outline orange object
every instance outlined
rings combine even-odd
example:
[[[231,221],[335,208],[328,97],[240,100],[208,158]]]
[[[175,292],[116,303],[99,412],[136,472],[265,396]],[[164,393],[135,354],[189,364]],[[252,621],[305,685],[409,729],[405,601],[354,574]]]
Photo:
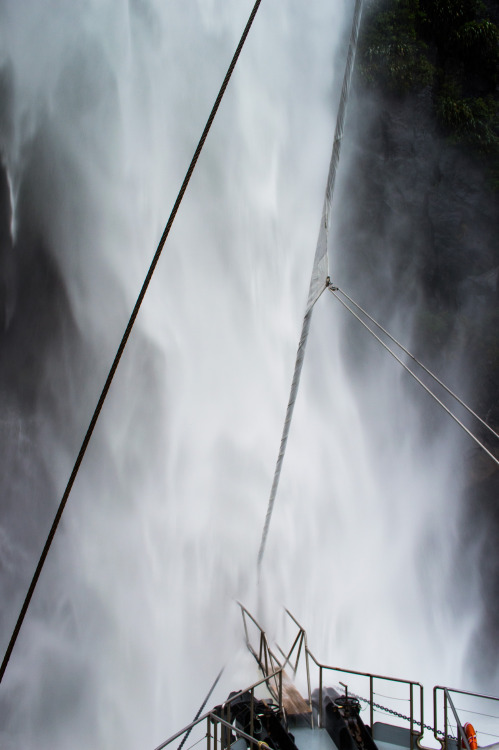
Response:
[[[470,750],[477,750],[478,746],[477,744],[476,733],[474,728],[472,724],[466,721],[463,728],[467,738]],[[463,740],[461,744],[464,749],[465,746]]]

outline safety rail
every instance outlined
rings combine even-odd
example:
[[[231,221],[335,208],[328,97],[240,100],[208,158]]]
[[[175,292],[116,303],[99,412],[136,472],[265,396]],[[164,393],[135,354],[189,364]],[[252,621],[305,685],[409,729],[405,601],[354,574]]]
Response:
[[[292,614],[289,610],[285,609],[286,613],[298,629],[298,633],[287,655],[278,647],[280,651],[285,657],[285,663],[289,663],[292,652],[297,647],[297,654],[293,669],[295,676],[297,671],[299,658],[303,651],[305,659],[309,706],[312,710],[311,676],[310,661],[319,669],[319,692],[318,709],[319,727],[323,726],[323,675],[325,670],[369,679],[369,685],[370,726],[373,726],[375,706],[374,697],[374,681],[384,681],[408,686],[409,694],[409,717],[404,717],[409,721],[411,749],[423,735],[424,715],[423,686],[417,682],[375,674],[326,665],[319,662],[308,647],[305,629]],[[419,703],[419,719],[415,717],[415,703]],[[415,701],[415,689],[419,694],[419,701]],[[348,687],[344,685],[346,693],[348,695]]]
[[[277,700],[281,708],[282,706],[282,673],[285,665],[282,664],[270,648],[265,631],[254,617],[244,606],[241,602],[238,602],[242,614],[246,645],[248,649],[257,662],[264,676],[270,678],[271,673],[275,673],[280,675],[280,686],[279,691],[275,677],[273,683],[269,683],[268,688],[275,700]],[[254,647],[251,641],[248,630],[248,619],[254,624],[258,632],[258,648]]]
[[[265,685],[271,694],[270,682],[275,681],[278,686],[277,695],[279,709],[282,710],[282,668],[264,677],[264,678],[234,695],[218,707],[222,715],[217,714],[215,709],[210,710],[170,737],[154,750],[162,750],[178,739],[188,736],[193,729],[206,721],[206,733],[197,740],[195,744],[205,737],[207,750],[212,750],[212,741],[214,750],[229,750],[231,743],[231,735],[235,735],[250,744],[250,750],[255,750],[262,747],[262,743],[253,737],[254,729],[254,704],[255,690]],[[248,734],[234,726],[231,722],[231,704],[246,693],[250,693],[251,698],[250,705],[250,733]]]
[[[423,686],[418,682],[376,674],[321,664],[315,657],[309,649],[306,654],[319,669],[319,726],[323,726],[323,676],[325,671],[347,674],[357,677],[369,679],[369,692],[370,724],[372,728],[374,721],[374,711],[376,707],[374,700],[374,681],[383,681],[407,686],[409,693],[409,717],[398,716],[409,722],[410,736],[410,746],[411,750],[423,736],[424,714]],[[419,695],[419,718],[415,718],[415,688]],[[348,687],[341,683],[345,688],[345,692],[348,697]]]
[[[433,690],[434,732],[434,736],[441,744],[444,750],[449,750],[449,740],[451,737],[449,723],[449,706],[455,719],[457,731],[457,744],[466,750],[470,750],[470,745],[459,716],[458,711],[474,714],[496,720],[499,729],[499,716],[493,716],[476,711],[474,708],[456,708],[450,694],[465,696],[482,702],[491,701],[497,704],[499,703],[498,697],[462,690],[449,688],[442,686],[435,686]],[[444,726],[442,731],[438,731],[438,696],[440,692],[442,694],[443,706],[443,716]],[[439,738],[436,734],[441,734],[443,739]]]
[[[276,646],[283,658],[282,662],[276,657],[269,646],[265,631],[253,616],[239,601],[242,614],[247,647],[257,661],[263,673],[267,675],[268,663],[276,663],[282,671],[289,665],[295,677],[296,676],[301,656],[304,656],[305,662],[308,696],[308,704],[311,711],[311,719],[313,724],[314,719],[311,684],[311,662],[319,669],[318,681],[319,687],[318,714],[318,726],[323,727],[323,675],[325,670],[369,679],[369,689],[370,723],[372,728],[376,705],[374,701],[374,687],[375,681],[384,681],[408,686],[409,695],[408,699],[410,716],[406,717],[399,716],[409,722],[411,750],[423,736],[424,716],[423,686],[418,682],[325,665],[318,661],[308,647],[306,631],[289,610],[284,611],[297,628],[298,632],[292,641],[290,649],[286,651],[278,645]],[[258,633],[258,650],[252,645],[247,628],[247,618],[256,626]],[[419,704],[419,719],[415,716],[416,704]],[[419,701],[415,697],[415,690],[419,695]],[[345,690],[348,695],[348,688],[345,684]]]

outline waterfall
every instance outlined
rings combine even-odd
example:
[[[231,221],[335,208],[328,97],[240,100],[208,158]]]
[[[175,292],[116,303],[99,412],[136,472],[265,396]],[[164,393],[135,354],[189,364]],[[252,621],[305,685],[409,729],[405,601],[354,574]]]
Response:
[[[241,647],[242,636],[235,598],[254,603],[256,556],[280,437],[321,212],[351,12],[350,1],[264,0],[186,195],[101,416],[0,690],[1,744],[3,748],[151,748],[191,719],[219,668]],[[6,463],[0,532],[3,649],[7,644],[34,567],[122,333],[194,149],[253,3],[241,0],[40,2],[4,0],[0,7],[0,76],[3,222],[1,279],[3,297],[1,439]],[[300,393],[264,565],[263,588],[268,625],[283,603],[296,612],[321,660],[433,682],[459,682],[474,615],[455,610],[458,515],[448,502],[460,492],[453,454],[457,441],[439,424],[432,440],[426,440],[421,414],[400,373],[375,350],[357,371],[346,358],[349,330],[329,294],[316,305]],[[220,685],[218,698],[249,680],[239,664]],[[342,219],[347,198],[341,191],[334,210]],[[353,338],[356,358],[364,345]],[[342,251],[334,242],[333,265]]]

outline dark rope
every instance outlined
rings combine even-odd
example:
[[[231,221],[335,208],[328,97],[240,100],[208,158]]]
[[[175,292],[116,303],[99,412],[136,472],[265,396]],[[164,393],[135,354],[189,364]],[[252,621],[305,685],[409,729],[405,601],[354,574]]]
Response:
[[[148,287],[189,182],[228,84],[261,2],[261,0],[256,0],[253,8],[229,67],[200,139],[184,179],[167,223],[131,315],[88,428],[49,533],[4,657],[0,669],[0,682],[1,682],[19,633],[44,564],[67,502],[70,493],[110,387]]]
[[[211,695],[219,681],[225,668],[224,666],[220,671],[210,689],[205,699],[193,720],[193,723],[197,721],[205,707]],[[193,727],[191,726],[189,730],[185,734],[182,740],[177,749],[178,750],[182,750],[183,746],[191,732]]]

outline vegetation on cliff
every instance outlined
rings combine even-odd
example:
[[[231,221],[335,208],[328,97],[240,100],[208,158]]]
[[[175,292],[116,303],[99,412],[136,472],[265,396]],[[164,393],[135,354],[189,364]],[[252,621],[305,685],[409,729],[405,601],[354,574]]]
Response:
[[[409,311],[413,350],[459,392],[497,432],[499,426],[499,0],[366,0],[357,60],[357,79],[359,106],[356,125],[359,135],[349,191],[359,197],[343,239],[351,255],[351,283],[357,285],[358,267],[370,271],[359,295],[373,310],[383,300],[382,315],[396,317],[394,310]],[[482,536],[481,570],[486,607],[483,614],[481,649],[488,640],[496,650],[499,627],[499,558],[496,550],[499,531],[499,471],[478,451],[469,450],[467,535]],[[490,442],[489,447],[497,453],[497,444]],[[485,430],[479,437],[488,442]]]
[[[499,29],[494,20],[497,13],[493,3],[486,4],[480,0],[372,0],[367,8],[359,51],[359,71],[365,84],[399,96],[431,86],[436,118],[443,133],[454,143],[469,146],[486,162],[495,189],[499,189]]]

